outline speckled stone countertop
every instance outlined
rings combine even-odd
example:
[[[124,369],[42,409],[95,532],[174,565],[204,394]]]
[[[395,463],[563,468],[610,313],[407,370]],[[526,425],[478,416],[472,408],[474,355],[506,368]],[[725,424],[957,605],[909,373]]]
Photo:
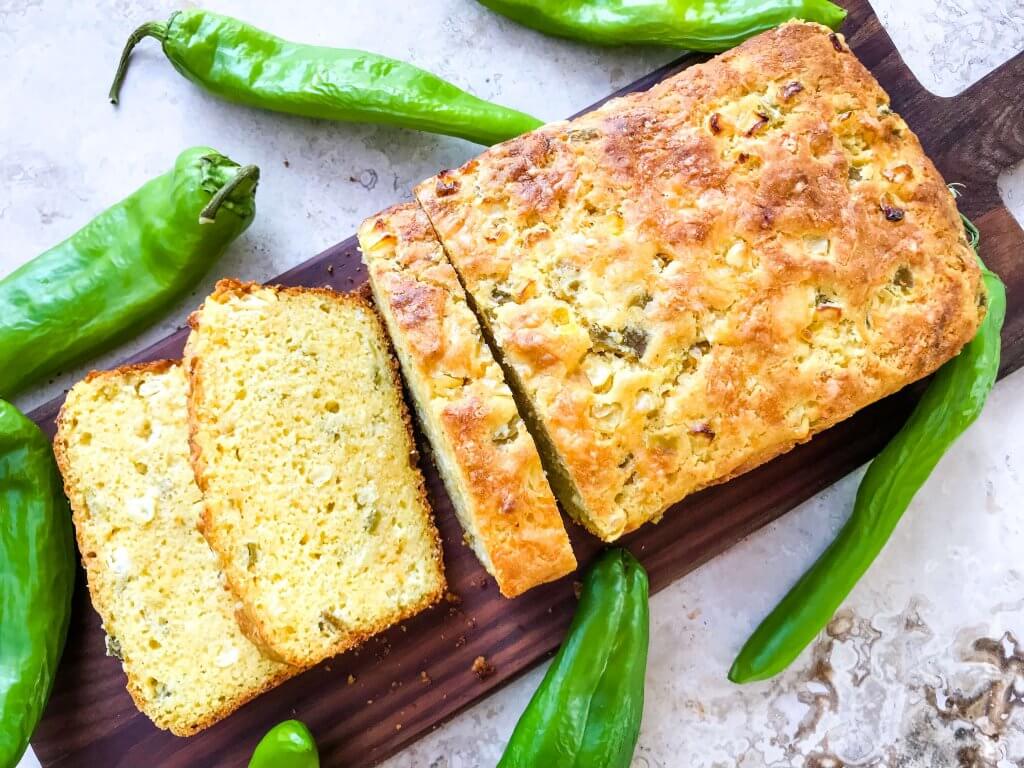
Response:
[[[1024,373],[1000,382],[979,422],[958,442],[917,497],[889,546],[828,629],[788,672],[773,681],[741,688],[728,684],[724,673],[747,634],[830,539],[851,509],[857,472],[655,597],[645,719],[634,763],[637,768],[925,767],[1022,768],[1024,758]],[[410,186],[441,168],[455,166],[479,151],[467,142],[369,126],[333,125],[261,113],[219,102],[180,79],[151,43],[139,47],[118,110],[108,106],[104,94],[126,33],[143,21],[164,18],[177,4],[152,0],[110,0],[71,4],[57,0],[0,0],[0,275],[73,232],[97,212],[169,166],[181,147],[204,142],[263,169],[257,222],[196,291],[155,327],[108,355],[17,399],[25,410],[45,401],[95,367],[103,367],[175,329],[220,275],[267,279],[352,233],[362,218],[410,194]],[[674,57],[665,49],[598,50],[543,37],[490,14],[470,0],[306,2],[211,0],[203,4],[301,41],[371,49],[418,63],[485,97],[552,119],[564,117]],[[909,65],[928,89],[952,96],[1024,47],[1024,4],[1019,0],[878,0],[875,7]],[[540,667],[387,762],[388,767],[470,768],[492,766],[543,671]],[[1019,220],[1024,219],[1024,167],[1003,175],[1003,195]]]

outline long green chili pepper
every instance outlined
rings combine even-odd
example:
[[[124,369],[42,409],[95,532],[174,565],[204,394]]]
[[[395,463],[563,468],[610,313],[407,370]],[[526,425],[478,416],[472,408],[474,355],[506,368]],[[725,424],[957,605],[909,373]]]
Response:
[[[0,396],[8,396],[27,384],[103,350],[134,333],[168,309],[175,300],[190,289],[253,219],[259,170],[254,166],[242,167],[210,148],[196,147],[182,152],[171,171],[149,182],[124,200],[99,215],[74,235],[0,280]]]
[[[741,650],[729,673],[729,679],[738,684],[767,678],[785,669],[831,620],[837,609],[883,548],[912,499],[951,444],[979,416],[998,373],[1000,357],[1000,334],[1006,310],[1005,287],[997,275],[985,268],[979,257],[987,293],[987,313],[974,339],[937,372],[906,423],[870,465],[859,486],[853,512],[835,540],[753,633]],[[977,250],[978,230],[964,218],[970,242]]]
[[[313,736],[305,724],[296,720],[287,720],[275,726],[264,736],[257,746],[247,768],[319,768],[320,764],[318,752]]]
[[[48,440],[41,431],[12,405],[0,399],[0,768],[14,768],[23,754],[48,700],[67,631],[75,572],[70,514]]]
[[[483,100],[430,73],[406,63],[364,51],[308,46],[289,42],[235,19],[194,8],[173,13],[166,24],[148,23],[136,29],[127,42],[108,97],[116,103],[133,47],[146,36],[157,38],[171,64],[188,79],[226,100],[272,111],[332,120],[391,124],[428,132],[445,134],[484,144],[494,144],[537,128],[542,122],[524,113]]]
[[[630,764],[640,730],[649,635],[648,580],[644,569],[626,550],[614,549],[602,556],[587,575],[576,612],[567,637],[515,728],[498,768],[624,768]]]
[[[547,34],[599,45],[648,44],[664,45],[706,52],[722,52],[759,33],[792,19],[812,21],[837,29],[846,17],[846,11],[827,0],[478,0],[481,4],[526,26]]]

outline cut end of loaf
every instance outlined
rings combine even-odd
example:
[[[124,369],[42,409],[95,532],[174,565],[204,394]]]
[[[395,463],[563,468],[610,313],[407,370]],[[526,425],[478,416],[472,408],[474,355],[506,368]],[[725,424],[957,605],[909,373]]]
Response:
[[[358,235],[376,303],[394,343],[417,414],[433,448],[434,461],[447,488],[467,541],[506,597],[514,597],[535,586],[562,577],[576,568],[576,561],[552,492],[548,486],[534,441],[518,413],[516,403],[493,356],[455,272],[447,260],[427,218],[417,204],[397,205],[363,222]]]

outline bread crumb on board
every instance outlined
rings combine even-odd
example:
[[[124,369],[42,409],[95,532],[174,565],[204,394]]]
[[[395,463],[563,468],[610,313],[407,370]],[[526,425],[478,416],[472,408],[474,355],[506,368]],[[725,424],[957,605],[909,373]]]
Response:
[[[495,666],[489,662],[487,660],[484,656],[477,656],[472,665],[472,670],[480,680],[484,680],[492,676],[496,671]]]

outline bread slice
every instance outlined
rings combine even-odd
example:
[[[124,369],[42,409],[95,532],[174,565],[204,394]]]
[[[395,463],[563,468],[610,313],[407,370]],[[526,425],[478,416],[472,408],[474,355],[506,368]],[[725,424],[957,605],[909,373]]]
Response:
[[[73,511],[74,525],[93,603],[103,621],[109,654],[121,659],[128,680],[127,687],[138,708],[158,726],[184,737],[206,728],[257,695],[299,671],[268,659],[242,634],[234,618],[234,597],[226,588],[215,557],[197,529],[202,500],[189,461],[185,374],[178,363],[163,361],[92,374],[72,388],[61,411],[54,448]]]
[[[519,416],[513,397],[488,347],[453,268],[449,264],[424,212],[414,203],[396,206],[366,220],[359,229],[359,240],[376,304],[386,323],[420,421],[432,445],[435,463],[450,495],[466,539],[505,597],[514,597],[535,586],[561,577],[575,569],[576,561],[552,492],[547,482],[534,442]]]
[[[422,183],[415,192],[499,351],[513,387],[519,387],[557,495],[570,513],[607,542],[661,516],[668,507],[694,491],[753,468],[937,368],[972,338],[984,313],[984,289],[952,197],[908,126],[890,107],[889,98],[837,33],[817,24],[787,23],[642,92],[615,99],[573,121],[555,123],[491,148],[463,166]]]
[[[224,279],[192,317],[185,358],[190,377],[190,422],[193,468],[205,502],[201,529],[221,561],[229,584],[243,605],[239,617],[245,632],[275,657],[292,664],[309,665],[340,652],[437,602],[445,590],[440,544],[425,495],[394,360],[379,320],[365,299],[324,289],[270,287]]]

